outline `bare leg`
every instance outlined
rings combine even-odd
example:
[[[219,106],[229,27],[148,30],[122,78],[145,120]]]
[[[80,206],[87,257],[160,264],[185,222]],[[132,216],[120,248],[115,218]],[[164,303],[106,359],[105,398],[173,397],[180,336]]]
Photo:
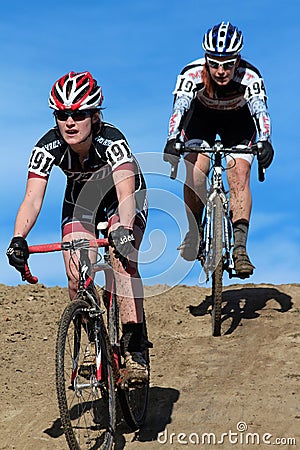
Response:
[[[143,285],[138,270],[138,261],[134,263],[130,260],[130,266],[135,268],[136,272],[132,275],[127,273],[120,261],[116,258],[111,249],[111,260],[114,272],[116,283],[116,290],[122,325],[122,343],[123,345],[127,377],[131,383],[137,382],[142,383],[147,382],[149,376],[147,364],[142,353],[144,341],[143,330],[143,322],[144,318],[143,311],[143,300],[144,296],[143,289]],[[135,243],[136,251],[135,257],[137,260],[138,250],[142,239],[143,233],[139,227],[134,226]]]
[[[79,255],[74,255],[73,259],[71,256],[70,251],[64,251],[63,254],[66,271],[68,282],[69,296],[72,301],[76,297],[78,286],[78,282],[76,276],[78,273],[77,264]],[[95,239],[95,235],[92,233],[81,231],[77,231],[75,232],[69,233],[64,236],[63,239],[64,242],[70,241],[73,239],[88,239],[90,240]],[[96,261],[97,252],[92,250],[89,252],[89,256],[92,263]]]
[[[184,188],[184,197],[186,212],[190,230],[193,230],[201,221],[204,204],[206,196],[206,185],[207,175],[209,168],[209,158],[204,155],[189,154],[185,157],[186,173],[186,178]]]
[[[236,165],[231,169],[229,164],[227,173],[229,186],[230,190],[230,201],[232,216],[233,224],[239,220],[243,219],[249,222],[251,213],[252,205],[252,197],[250,189],[250,171],[251,167],[248,161],[244,160],[238,157],[235,161]]]
[[[115,276],[116,284],[116,289],[122,324],[133,323],[143,323],[143,299],[144,295],[143,288],[143,284],[138,271],[138,262],[134,263],[136,271],[133,275],[129,274],[124,268],[122,264],[114,255],[111,249],[111,261]],[[134,226],[135,243],[136,249],[136,254],[138,254],[138,250],[143,236],[141,229],[138,227]]]
[[[182,243],[179,247],[180,253],[183,258],[188,261],[192,261],[196,259],[198,254],[200,239],[199,227],[201,223],[205,199],[206,199],[206,178],[209,168],[209,158],[204,155],[189,154],[185,157],[186,173],[186,178],[184,188],[184,196],[185,206],[189,229]]]
[[[230,165],[227,173],[230,190],[230,201],[234,235],[234,242],[233,261],[234,259],[236,273],[242,278],[248,277],[253,274],[254,267],[249,258],[246,249],[249,224],[252,206],[252,197],[250,189],[250,171],[251,167],[248,161],[238,158],[235,161],[235,166],[230,169]]]

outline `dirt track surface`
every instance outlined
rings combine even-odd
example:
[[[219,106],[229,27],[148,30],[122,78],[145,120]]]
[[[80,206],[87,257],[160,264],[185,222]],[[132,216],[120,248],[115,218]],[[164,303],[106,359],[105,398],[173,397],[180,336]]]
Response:
[[[223,307],[223,331],[227,333],[219,338],[211,336],[210,316],[208,310],[210,289],[181,286],[171,289],[161,286],[146,288],[145,306],[150,338],[154,345],[151,351],[151,384],[149,410],[146,424],[137,437],[120,424],[114,449],[143,450],[196,448],[207,449],[300,449],[300,357],[300,285],[230,285],[225,289]],[[56,401],[54,360],[57,323],[68,298],[65,288],[21,285],[14,287],[0,285],[1,332],[0,361],[1,381],[0,450],[68,450],[62,430]]]

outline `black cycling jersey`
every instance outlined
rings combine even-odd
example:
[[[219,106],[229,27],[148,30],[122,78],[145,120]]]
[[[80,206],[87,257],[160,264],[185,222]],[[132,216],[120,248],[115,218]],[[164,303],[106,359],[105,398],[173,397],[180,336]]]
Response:
[[[28,167],[30,177],[37,177],[48,178],[53,165],[60,167],[67,177],[67,182],[63,204],[62,219],[62,227],[68,222],[77,220],[81,222],[90,223],[96,225],[98,221],[110,216],[117,211],[118,201],[112,175],[113,171],[122,164],[133,163],[135,175],[135,195],[137,212],[141,212],[146,221],[147,206],[146,184],[137,160],[132,154],[126,139],[119,129],[108,123],[102,122],[100,129],[93,137],[92,144],[89,151],[88,156],[84,162],[80,163],[78,156],[62,138],[57,127],[50,129],[37,143],[32,152]]]

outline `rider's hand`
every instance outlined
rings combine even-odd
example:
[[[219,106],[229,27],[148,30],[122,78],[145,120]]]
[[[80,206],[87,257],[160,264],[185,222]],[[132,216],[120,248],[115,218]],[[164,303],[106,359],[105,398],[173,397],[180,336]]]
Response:
[[[179,158],[179,153],[175,147],[175,145],[177,141],[178,140],[174,138],[167,141],[167,142],[164,149],[163,160],[170,163],[173,166],[177,165]]]
[[[23,237],[17,236],[19,237],[13,237],[10,243],[6,253],[9,261],[9,264],[16,268],[19,272],[24,273],[25,268],[25,264],[26,264],[29,256],[29,252],[28,245],[26,241]]]
[[[114,248],[114,252],[115,256],[123,262],[126,257],[135,250],[135,239],[132,228],[126,227],[120,225],[117,229],[110,232],[108,237],[109,243]]]
[[[272,162],[274,155],[274,150],[270,142],[268,141],[260,141],[257,143],[258,145],[259,152],[257,156],[258,161],[262,168],[268,168]]]

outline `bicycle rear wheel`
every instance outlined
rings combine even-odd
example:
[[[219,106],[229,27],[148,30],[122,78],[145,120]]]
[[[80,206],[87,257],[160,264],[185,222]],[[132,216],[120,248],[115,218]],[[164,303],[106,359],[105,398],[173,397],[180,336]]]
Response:
[[[110,343],[114,353],[114,357],[120,370],[120,378],[117,391],[119,401],[123,414],[125,420],[127,424],[133,431],[141,428],[145,421],[147,411],[150,376],[150,367],[149,348],[152,344],[148,340],[147,328],[146,323],[145,313],[143,312],[144,319],[143,324],[143,357],[147,364],[148,368],[148,377],[147,382],[140,385],[130,385],[122,382],[122,375],[126,370],[121,342],[122,331],[119,311],[115,289],[115,279],[110,274],[106,274],[107,277],[106,282],[108,289],[104,291],[104,302],[106,306],[108,315],[107,320]]]
[[[90,317],[89,312],[90,306],[84,300],[74,300],[64,310],[58,329],[56,348],[56,387],[61,420],[69,448],[73,450],[94,449],[108,450],[112,448],[115,428],[116,405],[115,392],[115,386],[112,366],[106,341],[102,331],[98,332],[101,354],[101,380],[97,380],[95,359],[90,351],[90,360],[86,363],[88,350],[95,337],[95,319]]]
[[[144,313],[143,330],[143,340],[144,344],[142,353],[143,357],[147,364],[148,372],[148,381],[140,385],[132,385],[118,386],[118,392],[120,403],[126,423],[133,431],[141,428],[145,421],[147,412],[150,378],[150,367],[149,346],[151,346],[148,340],[148,335],[147,331],[146,318]]]
[[[212,312],[211,316],[212,324],[212,332],[213,336],[221,336],[221,320],[223,276],[223,206],[220,198],[216,196],[213,206],[213,236],[214,238],[212,243],[213,249],[213,260],[212,283]]]

